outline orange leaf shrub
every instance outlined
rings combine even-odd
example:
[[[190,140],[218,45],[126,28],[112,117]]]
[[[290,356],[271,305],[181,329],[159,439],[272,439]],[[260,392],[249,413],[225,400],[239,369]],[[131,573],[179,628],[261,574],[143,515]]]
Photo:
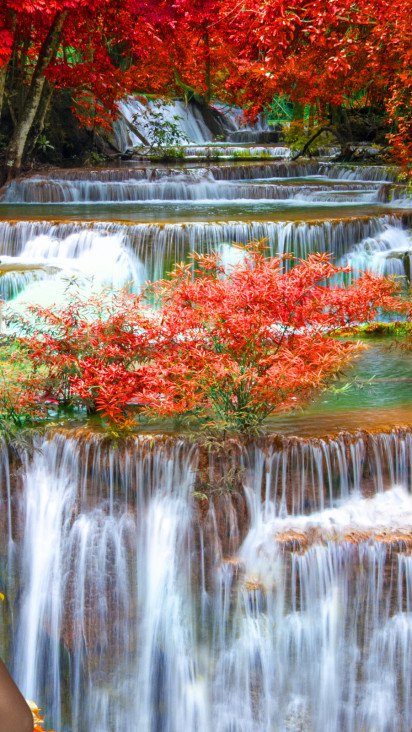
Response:
[[[217,255],[195,256],[194,277],[192,265],[177,265],[168,279],[153,284],[141,297],[122,291],[108,297],[107,293],[84,300],[76,295],[66,307],[51,309],[35,306],[30,307],[31,318],[14,318],[14,326],[19,329],[21,350],[31,364],[34,388],[31,393],[28,380],[28,396],[38,407],[47,402],[86,409],[90,413],[97,411],[112,423],[130,425],[136,412],[149,416],[194,416],[200,420],[211,419],[225,428],[243,431],[256,428],[268,415],[303,403],[314,390],[322,386],[361,348],[360,344],[336,339],[334,330],[372,321],[380,310],[410,313],[410,306],[401,298],[394,281],[366,273],[349,285],[337,284],[337,277],[351,270],[334,266],[326,254],[313,254],[285,271],[283,257],[267,258],[263,243],[253,243],[247,247],[244,262],[225,269]],[[158,311],[147,309],[147,297],[157,298]]]
[[[33,732],[47,732],[43,727],[44,722],[44,718],[42,718],[39,714],[41,710],[36,703],[31,701],[26,701],[32,713],[33,717],[33,724],[34,722]],[[51,732],[53,731],[48,731]]]

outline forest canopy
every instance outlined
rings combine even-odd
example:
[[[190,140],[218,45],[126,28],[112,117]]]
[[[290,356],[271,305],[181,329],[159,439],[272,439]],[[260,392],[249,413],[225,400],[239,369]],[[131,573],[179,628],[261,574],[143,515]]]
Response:
[[[5,178],[18,174],[43,131],[47,116],[58,98],[64,98],[82,127],[99,129],[108,128],[118,113],[118,102],[129,94],[192,98],[206,106],[214,98],[243,108],[248,119],[286,98],[296,120],[308,109],[311,126],[344,117],[351,108],[373,111],[383,120],[394,158],[409,170],[412,159],[412,116],[410,102],[412,86],[412,35],[409,0],[310,0],[174,0],[3,0],[0,10],[0,100]]]

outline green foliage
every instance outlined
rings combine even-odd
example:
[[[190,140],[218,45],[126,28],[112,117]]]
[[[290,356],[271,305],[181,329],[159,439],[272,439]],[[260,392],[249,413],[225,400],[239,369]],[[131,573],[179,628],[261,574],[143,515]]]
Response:
[[[100,153],[96,151],[92,150],[89,154],[90,162],[94,165],[98,165],[107,162],[107,157],[104,153]]]
[[[380,338],[385,337],[392,338],[407,337],[412,334],[412,322],[395,321],[393,322],[375,322],[344,329],[336,332],[336,335],[349,336],[354,336],[368,338]]]
[[[232,157],[234,158],[243,159],[251,158],[253,157],[250,150],[246,148],[246,149],[237,150],[232,153]]]
[[[7,338],[2,338],[0,342],[0,435],[8,439],[13,437],[17,432],[32,426],[44,413],[35,408],[31,400],[27,398],[26,378],[30,369],[30,362],[24,358],[23,352],[18,344]]]
[[[262,159],[271,158],[270,152],[266,151],[261,151],[258,153],[254,152],[247,148],[232,152],[232,157],[236,159]]]
[[[181,160],[185,159],[185,151],[183,147],[179,146],[171,146],[169,147],[160,148],[155,151],[150,156],[153,161],[172,161]]]
[[[276,95],[268,106],[265,111],[268,124],[271,125],[281,124],[282,126],[290,123],[293,113],[293,105],[288,96],[286,95]]]
[[[188,141],[187,136],[182,132],[178,122],[183,118],[175,114],[171,120],[165,118],[163,110],[165,103],[160,100],[157,104],[147,108],[143,116],[143,126],[145,131],[145,135],[150,145],[149,149],[150,153],[171,159],[182,156],[181,146]],[[132,121],[136,124],[136,115]],[[139,113],[139,121],[141,124],[141,116]]]
[[[45,153],[49,151],[54,150],[55,148],[50,142],[46,136],[47,135],[41,134],[36,141],[36,146],[41,152]]]
[[[292,151],[299,152],[305,146],[308,141],[307,133],[304,125],[302,121],[292,121],[289,126],[283,129],[284,143],[291,148]],[[309,145],[308,152],[309,155],[317,153],[321,142],[321,135]]]

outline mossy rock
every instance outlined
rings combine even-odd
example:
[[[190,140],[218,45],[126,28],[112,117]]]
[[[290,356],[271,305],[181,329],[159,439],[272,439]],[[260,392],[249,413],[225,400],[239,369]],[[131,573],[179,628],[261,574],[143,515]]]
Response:
[[[349,328],[343,328],[335,332],[335,335],[342,336],[353,336],[369,338],[396,337],[396,338],[408,336],[412,334],[412,323],[406,322],[397,321],[388,323],[380,322],[376,322]]]

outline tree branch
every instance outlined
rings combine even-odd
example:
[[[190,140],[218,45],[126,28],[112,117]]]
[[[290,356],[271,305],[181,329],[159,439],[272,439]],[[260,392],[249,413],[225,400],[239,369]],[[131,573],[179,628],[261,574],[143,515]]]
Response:
[[[337,132],[333,127],[329,126],[324,126],[317,130],[298,153],[291,158],[292,162],[296,160],[306,152],[314,140],[324,132],[327,131],[334,135],[338,140],[341,146],[341,142],[340,137]]]
[[[121,113],[120,112],[120,117],[122,118],[124,122],[131,132],[137,136],[145,146],[150,147],[150,143],[148,141],[135,125],[134,125]]]

